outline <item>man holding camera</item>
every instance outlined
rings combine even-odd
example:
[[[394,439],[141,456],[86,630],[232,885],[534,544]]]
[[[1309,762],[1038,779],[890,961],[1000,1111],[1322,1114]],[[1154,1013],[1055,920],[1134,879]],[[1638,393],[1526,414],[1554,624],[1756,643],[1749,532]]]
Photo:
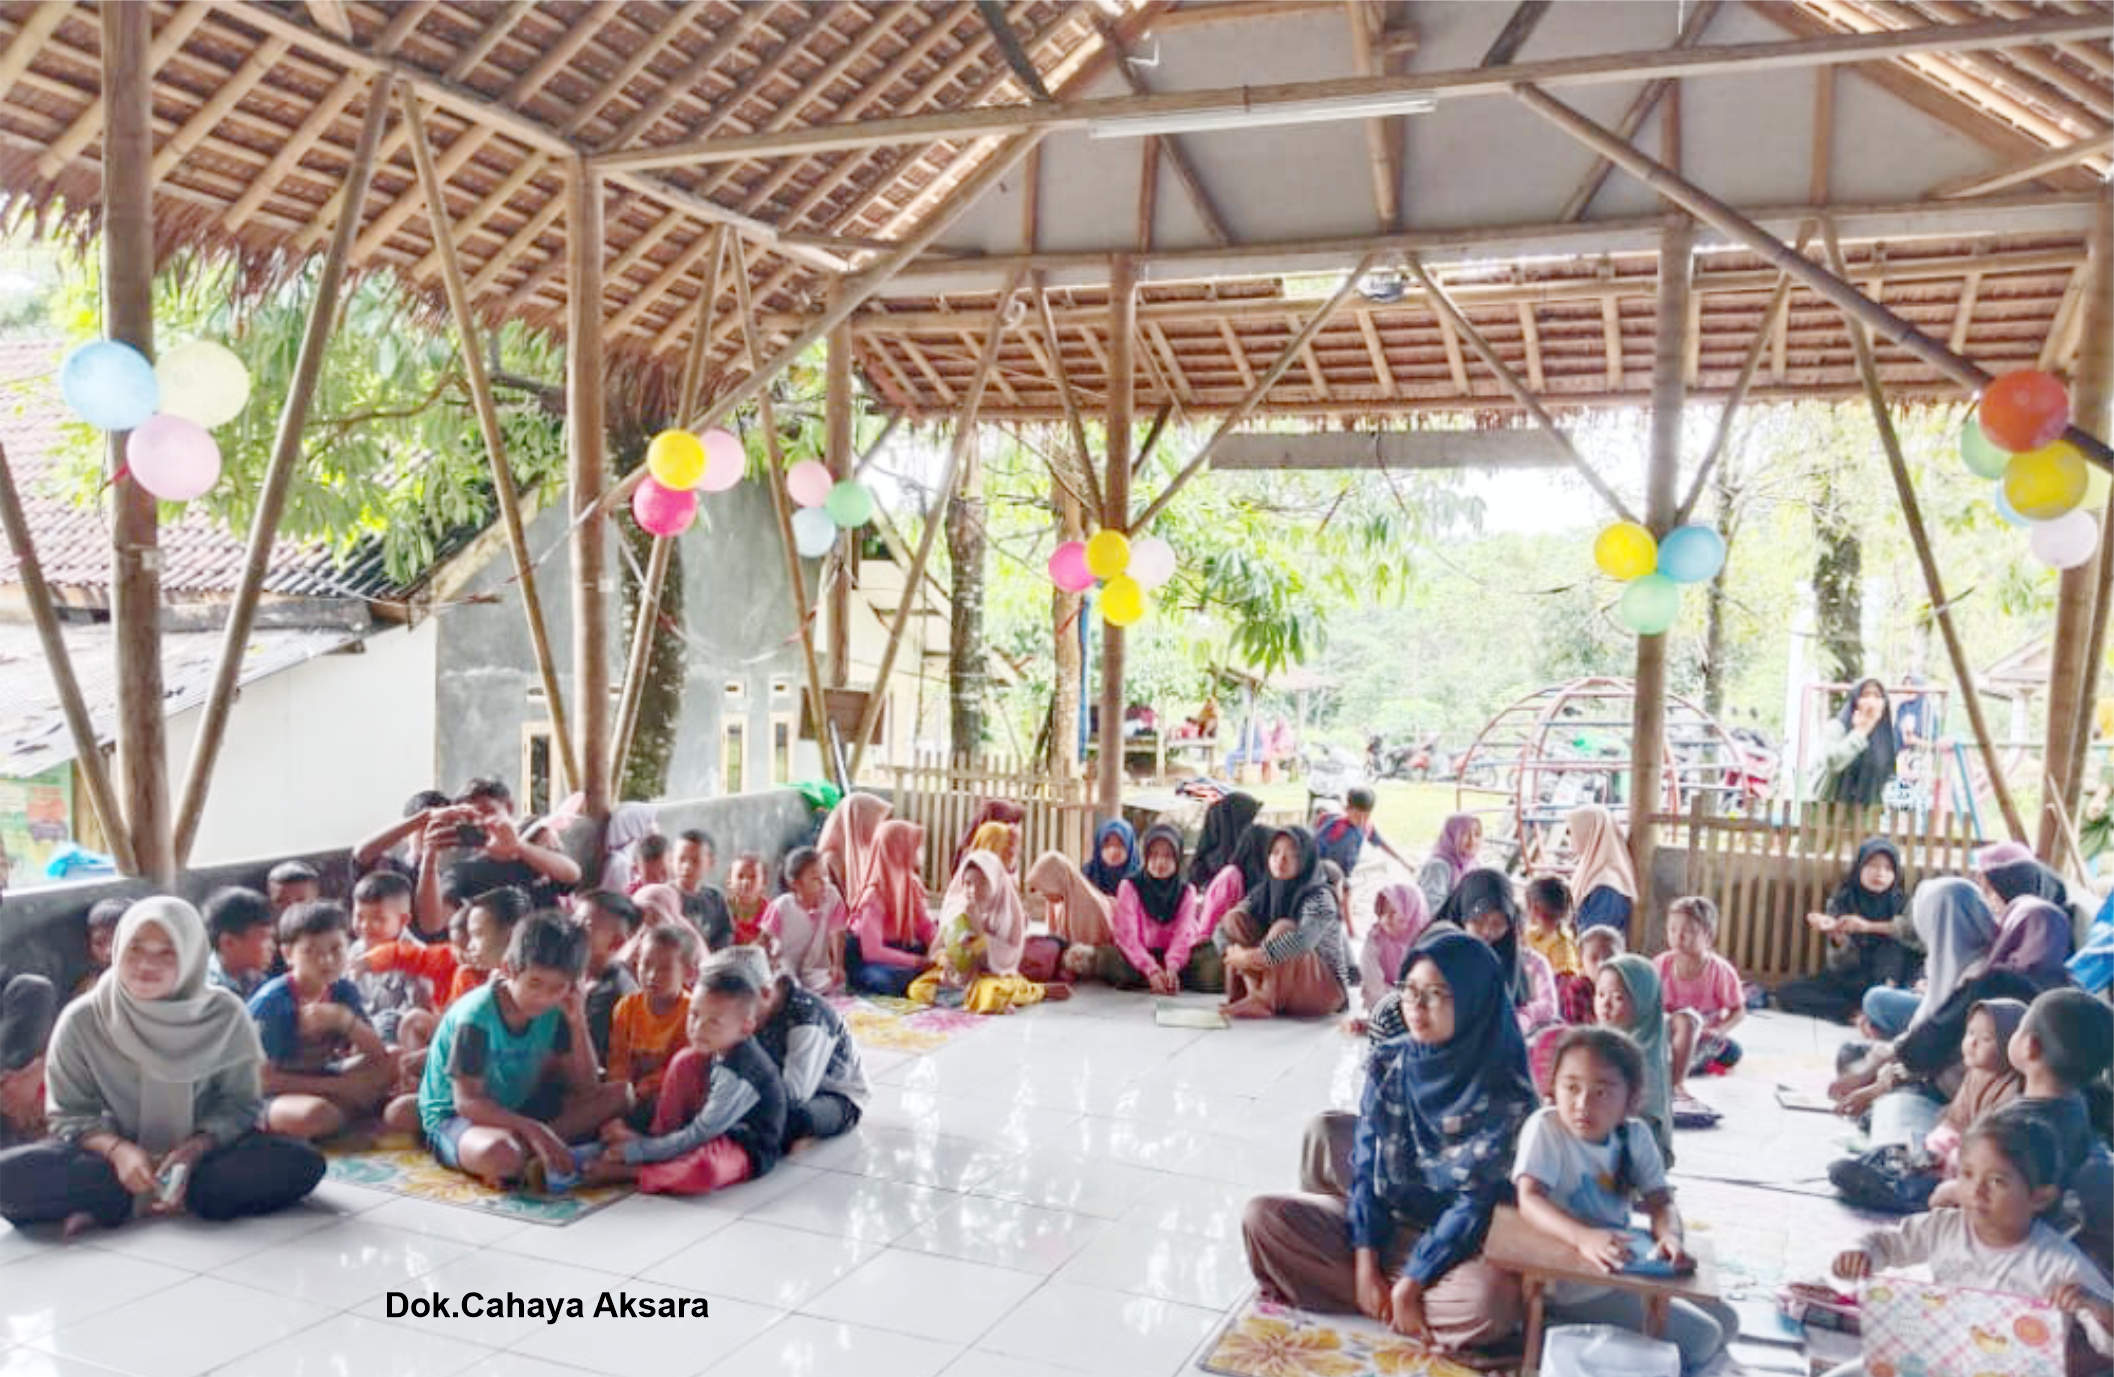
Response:
[[[445,940],[449,912],[467,897],[507,884],[529,891],[539,908],[550,904],[558,893],[581,883],[581,867],[562,850],[523,840],[513,814],[510,789],[498,779],[477,778],[453,804],[427,809],[420,831],[420,858],[415,916],[420,935],[429,940]]]

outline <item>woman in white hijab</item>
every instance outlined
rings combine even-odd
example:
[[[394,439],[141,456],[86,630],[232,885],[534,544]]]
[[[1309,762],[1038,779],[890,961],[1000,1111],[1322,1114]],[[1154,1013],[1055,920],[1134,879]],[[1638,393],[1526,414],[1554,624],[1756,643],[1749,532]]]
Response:
[[[188,1212],[215,1220],[274,1211],[309,1195],[325,1172],[324,1158],[308,1143],[257,1131],[263,1054],[255,1027],[237,996],[206,984],[208,936],[198,912],[181,899],[158,897],[135,902],[117,926],[111,964],[88,995],[65,1008],[52,1035],[46,1073],[51,1138],[0,1154],[0,1215],[16,1225],[64,1219],[70,1232],[94,1222],[111,1227],[140,1212]]]

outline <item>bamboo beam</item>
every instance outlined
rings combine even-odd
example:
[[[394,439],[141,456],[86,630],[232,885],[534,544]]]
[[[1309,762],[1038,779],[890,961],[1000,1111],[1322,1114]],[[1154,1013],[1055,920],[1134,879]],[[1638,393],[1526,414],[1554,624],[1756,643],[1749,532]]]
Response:
[[[1662,237],[1659,263],[1661,286],[1656,312],[1650,448],[1647,472],[1645,524],[1660,539],[1672,528],[1679,469],[1689,324],[1689,286],[1693,249],[1693,226],[1686,217],[1671,217]],[[1656,814],[1661,811],[1666,729],[1668,632],[1636,636],[1631,721],[1632,784],[1630,789],[1629,842],[1637,874],[1649,874],[1656,851]],[[1633,929],[1640,940],[1645,936],[1643,923]]]
[[[1400,229],[1403,156],[1400,117],[1372,117],[1363,122],[1377,221],[1383,230]],[[1377,30],[1383,19],[1385,0],[1345,0],[1354,71],[1366,76],[1385,75],[1384,60],[1376,47]],[[1529,5],[1540,4],[1544,0],[1526,0]]]
[[[1623,368],[1624,362],[1619,300],[1612,296],[1603,296],[1601,300],[1603,343],[1606,371],[1606,385],[1609,391],[1619,390],[1623,384]]]
[[[619,696],[619,706],[611,737],[610,775],[615,787],[621,787],[635,735],[647,675],[650,668],[662,597],[674,549],[674,538],[659,535],[653,539],[646,570],[640,586],[638,607],[629,645],[627,662]]]
[[[855,413],[854,340],[847,323],[842,322],[829,333],[826,343],[824,415],[824,461],[836,483],[852,479]],[[851,642],[850,637],[851,594],[856,570],[857,541],[846,542],[843,572],[830,584],[827,616],[829,685],[836,688],[848,687],[850,679]],[[831,757],[825,733],[822,737],[825,758]]]
[[[0,95],[7,94],[29,69],[48,41],[68,16],[77,10],[71,0],[41,0],[15,31],[0,59]]]
[[[1234,241],[1224,217],[1203,181],[1181,136],[1167,135],[1158,140],[1166,159],[1212,241],[1219,245],[1228,245]],[[1096,8],[1091,16],[1104,43],[1112,49],[1116,57],[1115,69],[1135,96],[1146,96],[1153,94],[1147,80],[1129,60],[1127,47],[1115,25]]]
[[[1844,317],[1865,392],[1931,604],[1975,738],[1986,765],[1990,782],[2010,837],[2023,840],[2027,833],[2003,776],[2001,757],[1997,754],[1974,680],[1973,666],[1957,630],[1906,459],[1888,409],[1871,339],[1860,316],[1845,310]],[[1839,271],[1844,258],[1831,226],[1824,222],[1822,228],[1829,260]]]
[[[47,180],[55,177],[102,132],[109,111],[108,92],[103,91],[53,140],[35,162],[36,175]],[[149,74],[158,70],[172,58],[211,12],[211,5],[205,0],[186,0],[164,23],[145,56]],[[153,136],[149,111],[149,140]]]
[[[718,253],[720,230],[706,230],[651,277],[644,285],[629,291],[631,299],[610,318],[607,333],[612,338],[624,332],[647,311],[667,300],[669,294],[709,254]],[[627,293],[625,283],[612,284],[620,295]],[[670,313],[672,319],[679,322],[683,314],[679,309]]]
[[[1956,179],[1933,188],[1929,194],[1933,199],[1956,199],[1974,197],[2036,179],[2048,173],[2069,168],[2087,159],[2114,151],[2114,130],[2079,139],[2054,149],[2042,157],[1992,172]]]
[[[172,133],[154,157],[154,179],[160,181],[239,104],[289,51],[291,43],[282,37],[270,36],[265,39],[197,110]]]
[[[609,605],[604,593],[608,507],[602,500],[607,477],[604,403],[606,380],[603,358],[603,179],[584,159],[575,159],[567,168],[566,220],[568,327],[566,347],[568,474],[573,522],[571,528],[574,676],[580,792],[584,794],[584,814],[600,825],[612,804],[609,765]]]
[[[1078,494],[1096,512],[1103,508],[1103,500],[1081,410],[1064,362],[1061,337],[1054,322],[1046,291],[1038,274],[1034,293],[1043,332],[1047,340],[1052,373],[1073,442],[1075,456],[1085,480],[1083,493]]]
[[[586,99],[579,102],[571,117],[559,129],[566,138],[577,135],[597,118],[612,100],[617,99],[656,58],[681,49],[675,38],[698,12],[676,9],[667,12],[669,23],[641,34],[629,57]],[[744,11],[743,18],[730,28],[742,37],[765,17],[760,6]]]
[[[915,599],[911,594],[923,576],[962,469],[968,445],[973,444],[977,414],[1003,336],[1009,302],[1025,274],[1016,271],[1001,294],[974,378],[965,396],[936,495],[915,554],[903,582],[904,593],[892,618],[882,657],[856,729],[849,772],[852,779],[856,779],[888,692],[888,685]]]
[[[1596,472],[1534,394],[1505,363],[1481,333],[1472,324],[1416,256],[1410,255],[1404,261],[1425,291],[1433,307],[1453,333],[1461,338],[1535,422],[1558,442],[1577,471],[1610,508],[1625,521],[1636,519],[1622,499]]]
[[[1969,336],[1983,278],[1983,272],[1971,271],[1964,276],[1963,284],[1955,305],[1954,319],[1948,338],[1948,347],[1957,353],[1964,351]]]
[[[1612,135],[1609,131],[1534,87],[1522,85],[1515,92],[1525,104],[1587,146],[1597,148],[1663,196],[1750,247],[1831,303],[1970,391],[1977,392],[1992,379],[1986,371],[1923,334],[1913,324],[1867,298],[1840,277],[1800,255],[1728,205]],[[2104,441],[2072,424],[2063,436],[2102,468],[2114,469],[2114,454]]]
[[[529,550],[499,412],[488,374],[479,326],[459,260],[455,227],[446,209],[444,183],[433,156],[416,92],[402,91],[405,120],[426,214],[478,424],[486,451],[495,507],[508,546],[541,686],[545,695],[552,728],[555,761],[564,790],[578,789],[583,780],[545,617],[535,562]]]
[[[387,122],[390,78],[385,73],[375,78],[347,181],[343,205],[320,275],[252,519],[242,572],[231,599],[213,678],[201,710],[172,839],[176,866],[186,866],[203,814],[237,690],[255,612],[270,566],[270,558],[302,451],[303,432],[336,322],[352,244],[371,180],[376,152]]]
[[[49,590],[4,446],[0,446],[0,523],[17,560],[17,573],[75,751],[75,758],[95,817],[121,873],[131,875],[139,872],[90,713],[77,678],[58,615],[58,603]]]
[[[111,594],[118,696],[117,757],[126,828],[138,874],[164,890],[174,885],[179,871],[169,810],[162,664],[160,652],[160,552],[156,501],[125,469],[124,435],[113,433],[107,439],[107,463],[113,495]],[[101,82],[96,118],[102,134],[103,333],[153,358],[153,285],[152,82],[155,65],[148,6],[112,4],[99,7]]]
[[[1136,215],[1135,249],[1140,252],[1149,252],[1153,245],[1154,222],[1156,217],[1161,140],[1157,137],[1140,140],[1140,181]]]
[[[1293,364],[1301,359],[1308,345],[1356,292],[1358,284],[1373,265],[1378,254],[1369,254],[1342,283],[1337,292],[1309,317],[1305,325],[1288,341],[1277,357],[1194,456],[1133,521],[1111,527],[1126,532],[1144,529],[1191,480],[1204,470],[1216,445],[1247,419]],[[1110,373],[1112,395],[1118,385],[1113,368]],[[1121,353],[1127,364],[1128,346],[1126,342]],[[1104,503],[1104,512],[1115,510],[1112,503]]]
[[[1617,136],[1626,141],[1632,141],[1654,110],[1675,85],[1669,78],[1650,81],[1638,92],[1615,126]],[[1567,199],[1556,217],[1560,220],[1576,221],[1582,218],[1615,165],[1605,156],[1598,156]],[[1698,42],[1719,7],[1719,0],[1702,0],[1688,11],[1673,45],[1676,50],[1691,48]]]
[[[360,234],[353,248],[353,257],[362,261],[385,245],[414,213],[426,204],[415,181],[378,214]],[[439,157],[437,164],[442,182],[446,183],[495,137],[491,132],[473,126],[464,129]],[[392,147],[408,142],[408,134],[401,129],[392,131],[376,161],[386,166],[392,156]]]
[[[677,417],[693,416],[701,405],[705,372],[714,343],[711,327],[719,293],[728,237],[725,231],[715,231],[705,280],[696,299],[697,318],[678,396]]]
[[[1315,16],[1326,12],[1326,7],[1315,0],[1200,0],[1166,11],[1152,22],[1150,32],[1160,34],[1212,26]]]
[[[715,75],[720,75],[721,63],[741,40],[775,12],[768,5],[744,9],[742,19],[718,33],[710,46],[679,73],[664,84],[602,146],[606,148],[625,148],[647,133],[683,98],[693,95]],[[828,21],[832,7],[822,5],[786,33],[759,65],[710,107],[702,124],[687,132],[689,137],[710,138],[723,126],[740,104],[760,92]]]
[[[1532,303],[1520,302],[1516,308],[1522,334],[1522,340],[1528,372],[1528,385],[1537,393],[1543,390],[1546,384],[1539,338]]]
[[[1357,317],[1366,348],[1369,361],[1373,369],[1377,383],[1386,397],[1392,399],[1398,394],[1394,378],[1380,335],[1369,313],[1359,312]]]
[[[1131,359],[1136,337],[1134,276],[1131,259],[1120,254],[1111,260],[1108,328],[1111,358],[1106,421],[1106,452],[1101,523],[1104,529],[1127,532],[1133,529],[1129,521],[1132,428],[1135,376]],[[1104,620],[1101,629],[1101,672],[1096,759],[1096,792],[1099,814],[1104,817],[1121,817],[1126,650],[1124,629]],[[1141,519],[1136,529],[1144,529],[1149,523]]]
[[[826,124],[768,134],[687,141],[597,155],[598,163],[610,171],[632,171],[791,156],[879,146],[1078,130],[1108,118],[1254,110],[1304,102],[1421,94],[1440,100],[1499,95],[1524,82],[1552,88],[1627,82],[1643,77],[1673,78],[1844,63],[1927,52],[1995,49],[2099,34],[2105,26],[2102,17],[2058,14],[2027,20],[2001,20],[1900,31],[1567,57],[1534,62],[1377,77],[1357,77],[1070,101],[1053,105],[995,105],[847,124]]]

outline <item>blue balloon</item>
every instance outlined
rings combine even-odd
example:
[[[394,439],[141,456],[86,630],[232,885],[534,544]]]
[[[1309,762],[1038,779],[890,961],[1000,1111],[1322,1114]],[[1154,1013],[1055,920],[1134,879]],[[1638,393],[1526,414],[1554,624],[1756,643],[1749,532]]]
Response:
[[[1709,526],[1693,524],[1677,528],[1660,541],[1657,570],[1678,583],[1700,583],[1714,578],[1723,567],[1727,548],[1720,534]]]
[[[837,527],[825,508],[800,508],[792,514],[791,521],[796,551],[804,558],[820,558],[828,553],[836,539]]]
[[[60,389],[65,402],[88,423],[106,431],[131,431],[157,412],[160,404],[159,385],[152,363],[132,346],[113,340],[94,340],[68,353],[60,369]]]
[[[2015,509],[2006,496],[2004,482],[1998,481],[1991,485],[1992,496],[1997,512],[2006,523],[2015,527],[2025,527],[2031,524],[2029,520]]]

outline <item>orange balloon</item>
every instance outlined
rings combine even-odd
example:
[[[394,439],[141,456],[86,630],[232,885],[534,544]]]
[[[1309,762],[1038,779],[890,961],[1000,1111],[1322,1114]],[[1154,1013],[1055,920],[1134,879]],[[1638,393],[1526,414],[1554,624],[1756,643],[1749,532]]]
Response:
[[[2036,370],[2019,370],[1997,377],[1983,392],[1976,418],[1986,436],[2001,448],[2014,454],[2041,448],[2059,439],[2069,422],[2070,402],[2065,385],[2051,374]]]

